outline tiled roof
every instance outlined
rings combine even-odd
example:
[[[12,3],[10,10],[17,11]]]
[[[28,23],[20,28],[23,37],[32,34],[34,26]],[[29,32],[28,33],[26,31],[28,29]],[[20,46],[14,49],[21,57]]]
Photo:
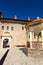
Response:
[[[26,20],[15,19],[9,18],[0,18],[0,20],[6,20],[17,21],[27,22],[31,22],[30,21]]]
[[[28,26],[35,25],[43,22],[43,18],[38,18],[40,19],[36,19],[31,22],[29,22]]]

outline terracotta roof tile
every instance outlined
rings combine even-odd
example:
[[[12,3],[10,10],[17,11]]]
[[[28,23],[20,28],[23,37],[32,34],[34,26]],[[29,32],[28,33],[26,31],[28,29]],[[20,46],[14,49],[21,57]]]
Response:
[[[43,22],[43,18],[38,18],[40,19],[36,19],[31,22],[30,21],[28,25],[33,25]]]

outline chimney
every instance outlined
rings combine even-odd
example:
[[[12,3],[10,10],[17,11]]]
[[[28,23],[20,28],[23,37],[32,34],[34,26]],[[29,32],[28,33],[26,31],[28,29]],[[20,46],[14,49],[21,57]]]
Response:
[[[17,16],[15,14],[14,19],[17,19]]]
[[[30,21],[30,17],[28,17],[28,21]]]

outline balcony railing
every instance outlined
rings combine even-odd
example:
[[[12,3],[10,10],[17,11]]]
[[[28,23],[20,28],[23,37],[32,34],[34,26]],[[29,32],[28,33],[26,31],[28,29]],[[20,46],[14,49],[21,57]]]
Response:
[[[42,42],[40,41],[37,42],[37,41],[33,42],[32,43],[32,48],[42,48]]]
[[[33,49],[38,48],[42,49],[43,48],[42,41],[37,41],[39,42],[35,41],[35,43],[33,40],[32,45],[32,47]],[[27,42],[27,47],[30,48],[31,46],[30,47],[31,43],[29,42]]]

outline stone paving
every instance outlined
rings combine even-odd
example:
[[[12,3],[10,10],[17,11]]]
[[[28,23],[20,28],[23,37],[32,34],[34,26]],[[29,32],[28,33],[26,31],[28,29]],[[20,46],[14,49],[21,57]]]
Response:
[[[28,50],[29,52],[28,52],[28,59],[29,61],[28,61],[28,64],[30,62],[30,64],[29,65],[43,65],[43,50]],[[30,60],[29,59],[30,59]]]
[[[0,61],[1,59],[7,50],[7,48],[5,49],[6,48],[2,49],[4,48],[0,48]]]
[[[13,48],[11,49],[10,49],[8,54],[3,64],[4,65],[23,65],[27,64],[27,58],[22,51],[21,51],[17,48]]]
[[[35,50],[28,50],[28,57],[20,50],[17,48],[14,48],[10,49],[8,54],[3,64],[4,65],[43,65],[43,51]]]

